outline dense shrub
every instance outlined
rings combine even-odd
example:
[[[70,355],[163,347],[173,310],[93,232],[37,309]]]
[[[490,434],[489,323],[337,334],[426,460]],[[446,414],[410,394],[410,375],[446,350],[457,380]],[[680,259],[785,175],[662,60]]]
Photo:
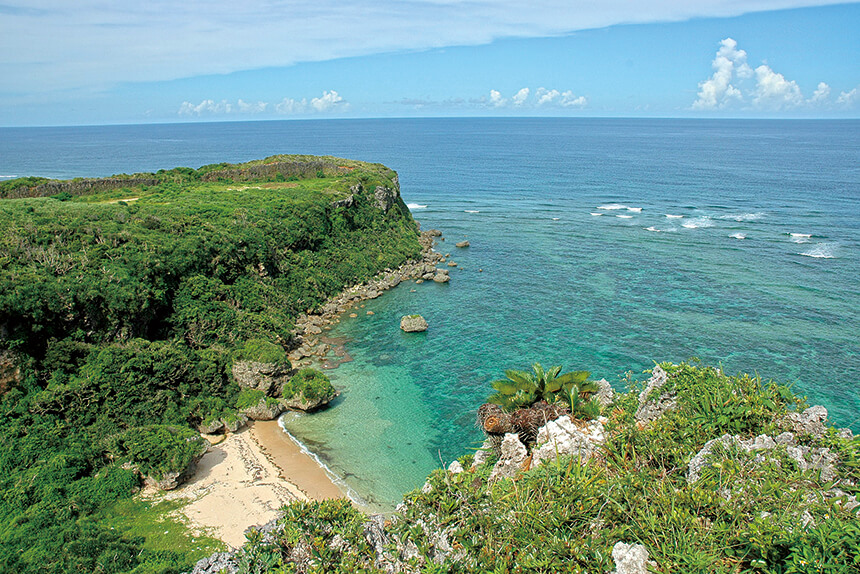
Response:
[[[286,399],[298,397],[306,401],[313,401],[322,398],[329,399],[335,396],[337,391],[331,383],[328,377],[318,370],[311,368],[306,368],[299,371],[292,377],[288,383],[284,385],[282,392],[282,396]]]

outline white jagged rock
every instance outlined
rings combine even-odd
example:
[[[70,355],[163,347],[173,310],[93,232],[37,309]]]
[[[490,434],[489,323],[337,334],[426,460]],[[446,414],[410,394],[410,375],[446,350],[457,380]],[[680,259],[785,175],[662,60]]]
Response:
[[[657,390],[661,389],[668,380],[668,376],[665,370],[657,364],[652,371],[652,375],[646,387],[639,395],[639,406],[634,416],[636,421],[641,424],[645,425],[655,420],[667,412],[677,407],[677,396],[673,393],[665,392],[656,397],[653,397]],[[648,396],[652,396],[651,400]]]
[[[518,435],[514,433],[509,433],[504,436],[501,445],[501,454],[493,469],[489,478],[490,482],[503,478],[513,478],[521,468],[527,456],[527,449],[520,440]]]
[[[549,422],[539,429],[533,453],[532,463],[534,467],[546,461],[553,460],[562,455],[574,455],[579,457],[581,463],[586,462],[594,453],[595,449],[605,442],[606,438],[603,425],[607,420],[604,416],[589,422],[583,430],[573,423],[567,414],[553,421]]]
[[[640,544],[627,544],[623,542],[619,542],[614,545],[612,552],[612,556],[615,563],[615,569],[611,574],[648,574],[649,556],[646,547]]]
[[[450,473],[454,474],[458,474],[464,472],[464,470],[460,462],[455,460],[449,465],[448,470]]]

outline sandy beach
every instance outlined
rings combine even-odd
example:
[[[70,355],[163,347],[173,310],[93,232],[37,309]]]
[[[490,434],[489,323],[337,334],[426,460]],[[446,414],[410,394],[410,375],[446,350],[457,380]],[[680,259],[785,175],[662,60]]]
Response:
[[[236,549],[245,542],[244,532],[247,527],[265,523],[276,517],[281,506],[296,500],[318,500],[345,496],[316,462],[302,451],[281,429],[276,421],[258,421],[236,433],[231,433],[221,442],[212,446],[200,461],[193,478],[178,488],[162,496],[167,500],[186,499],[191,501],[178,511],[187,518],[192,528],[215,536]]]

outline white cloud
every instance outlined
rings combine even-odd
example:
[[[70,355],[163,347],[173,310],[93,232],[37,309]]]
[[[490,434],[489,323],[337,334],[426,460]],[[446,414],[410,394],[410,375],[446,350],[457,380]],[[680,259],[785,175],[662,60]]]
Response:
[[[478,45],[509,37],[549,37],[619,24],[680,21],[696,18],[732,16],[750,12],[844,3],[844,0],[713,0],[707,1],[655,0],[645,4],[635,0],[544,0],[535,3],[518,0],[480,0],[472,3],[449,0],[412,0],[405,9],[397,0],[279,0],[184,0],[150,0],[146,2],[109,2],[94,0],[3,0],[3,31],[0,35],[0,77],[4,78],[4,90],[24,93],[62,89],[102,87],[124,82],[159,81],[347,57],[450,46]]]
[[[782,74],[774,72],[768,65],[761,65],[755,69],[756,85],[753,102],[756,107],[772,111],[778,111],[797,107],[805,102],[797,82],[786,80]]]
[[[753,70],[747,62],[747,52],[738,48],[737,42],[730,37],[721,41],[721,45],[712,63],[713,73],[711,77],[699,83],[697,98],[690,108],[700,111],[733,110],[752,110],[770,112],[805,109],[821,109],[832,108],[831,88],[826,82],[819,82],[811,97],[806,99],[796,81],[787,79],[783,74],[775,71],[768,64],[762,64]],[[836,103],[851,106],[858,99],[850,93],[842,92]]]
[[[548,90],[542,87],[536,91],[537,105],[542,107],[551,106],[559,106],[568,108],[577,107],[583,107],[587,105],[587,98],[584,96],[577,96],[570,90],[562,92],[556,89]]]
[[[490,98],[489,100],[491,105],[495,107],[500,107],[504,106],[507,102],[504,98],[502,98],[501,94],[498,90],[490,89]]]
[[[338,106],[349,106],[336,91],[332,90],[333,91],[324,91],[322,96],[318,98],[313,98],[311,101],[311,107],[318,112],[327,112]]]
[[[858,88],[854,88],[848,92],[841,92],[836,101],[837,104],[845,106],[852,106],[856,104],[860,98],[860,92],[858,92]]]
[[[511,98],[512,102],[515,106],[522,106],[527,99],[530,93],[530,89],[526,87],[521,89]]]
[[[818,103],[827,102],[830,96],[831,90],[830,86],[824,82],[820,82],[817,87],[817,88],[808,102],[813,104]]]
[[[699,83],[698,97],[691,107],[697,110],[709,110],[725,108],[733,103],[743,99],[741,91],[732,84],[733,77],[744,79],[752,76],[752,70],[746,61],[747,55],[745,51],[737,49],[737,42],[731,38],[727,38],[721,41],[721,46],[712,62],[713,74],[708,80]]]
[[[286,98],[274,104],[260,101],[256,102],[249,102],[239,99],[236,104],[223,100],[217,102],[211,99],[206,99],[197,104],[186,101],[182,103],[178,111],[179,115],[195,116],[237,114],[258,114],[270,111],[282,115],[303,115],[317,113],[326,113],[336,110],[347,109],[350,105],[335,90],[324,91],[321,97],[312,98],[309,102],[306,98],[300,99]]]

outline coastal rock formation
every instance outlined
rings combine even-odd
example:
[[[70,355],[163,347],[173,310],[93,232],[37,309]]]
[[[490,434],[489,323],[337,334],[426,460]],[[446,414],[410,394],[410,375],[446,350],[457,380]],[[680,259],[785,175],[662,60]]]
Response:
[[[283,378],[287,373],[281,365],[270,363],[264,363],[253,361],[238,361],[232,365],[232,374],[238,385],[242,388],[254,389],[259,390],[268,395],[281,383]]]
[[[340,393],[337,393],[333,396],[324,396],[313,398],[307,398],[303,395],[299,394],[288,399],[282,399],[282,403],[288,408],[295,410],[300,410],[306,412],[311,412],[319,409],[327,405],[327,404]]]
[[[437,283],[445,283],[449,282],[450,278],[448,274],[438,273],[437,274],[433,276],[433,281]]]
[[[201,559],[196,563],[190,574],[238,574],[239,568],[235,553],[229,552],[220,552]]]
[[[199,433],[206,434],[215,434],[225,429],[225,425],[223,421],[219,418],[215,418],[207,421],[204,421],[196,427]]]
[[[615,563],[615,570],[610,574],[648,574],[648,568],[649,564],[656,566],[656,563],[648,560],[649,557],[647,549],[642,544],[627,544],[623,542],[617,542],[612,549],[612,556]]]
[[[242,408],[240,413],[252,420],[274,420],[285,410],[285,406],[282,401],[273,399],[266,397],[261,397],[256,404]]]
[[[470,246],[469,240],[468,242],[467,240],[465,241],[457,242],[455,245],[456,247],[461,248],[465,248]]]
[[[658,393],[667,382],[667,374],[663,368],[657,364],[652,371],[652,375],[647,384],[645,389],[639,394],[639,406],[634,416],[636,421],[640,426],[644,426],[658,418],[668,411],[677,408],[677,397],[672,393],[666,392]]]
[[[575,425],[568,414],[548,423],[538,431],[537,438],[532,455],[532,464],[536,466],[546,461],[551,461],[560,456],[571,455],[577,456],[581,464],[585,464],[594,454],[596,449],[605,442],[604,423],[608,420],[603,417],[590,421],[582,427]]]
[[[604,409],[613,403],[615,394],[614,391],[609,382],[605,379],[601,379],[595,382],[595,385],[599,388],[593,396]]]
[[[427,321],[420,315],[415,314],[401,317],[400,327],[403,331],[409,333],[426,331],[428,327]]]
[[[518,472],[522,470],[524,464],[528,453],[526,447],[520,440],[519,435],[512,433],[505,434],[500,446],[500,458],[496,463],[490,475],[489,479],[490,483],[503,478],[514,478]]]
[[[826,427],[825,423],[827,419],[828,413],[825,407],[821,406],[813,406],[808,408],[801,413],[794,412],[786,414],[779,422],[780,426],[792,432],[802,434],[808,434],[816,437],[820,437],[824,435],[826,431]]]

